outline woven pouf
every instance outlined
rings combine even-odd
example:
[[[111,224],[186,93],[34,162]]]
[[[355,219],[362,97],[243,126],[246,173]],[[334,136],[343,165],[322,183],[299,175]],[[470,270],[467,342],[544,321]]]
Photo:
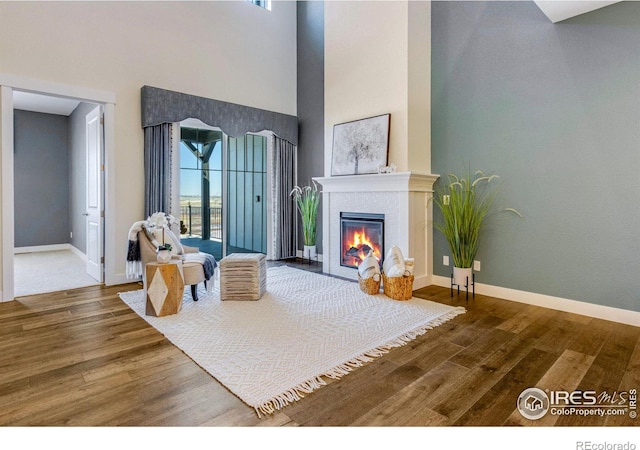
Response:
[[[263,254],[249,253],[234,253],[225,257],[219,262],[220,270],[220,300],[259,300],[266,290],[266,256]]]

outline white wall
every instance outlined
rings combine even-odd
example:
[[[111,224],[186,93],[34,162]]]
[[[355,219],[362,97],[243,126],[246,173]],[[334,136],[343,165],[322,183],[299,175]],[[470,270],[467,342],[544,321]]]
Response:
[[[407,51],[407,35],[400,30],[406,30],[408,21],[407,6],[405,2],[325,2],[325,175],[330,176],[333,125],[341,123],[387,113],[391,114],[390,148],[389,161],[396,164],[400,171],[408,170],[401,151],[407,147],[406,131],[407,125],[406,119],[407,77],[406,67]]]
[[[408,26],[408,94],[407,103],[408,125],[408,142],[407,163],[410,170],[427,173],[431,173],[431,1],[410,1],[408,8],[409,19]]]
[[[355,2],[325,2],[325,175],[330,176],[333,130],[333,125],[341,123],[387,113],[391,114],[389,162],[397,165],[399,171],[413,171],[428,173],[430,169],[430,2],[384,1],[359,1]]]
[[[431,130],[430,126],[431,82],[431,1],[401,1],[325,2],[325,176],[329,178],[331,171],[333,128],[335,124],[387,113],[391,114],[389,145],[389,163],[395,164],[399,173],[429,174],[431,169]],[[373,212],[386,212],[385,246],[399,245],[405,256],[416,259],[416,288],[429,284],[431,275],[432,249],[431,205],[428,201],[435,177],[428,176],[429,185],[418,190],[410,183],[400,192],[396,188],[390,197],[386,192],[376,196],[382,204],[389,201],[395,205],[377,206],[367,188],[360,187],[352,189],[353,195],[333,194],[323,198],[323,249],[328,259],[323,260],[325,271],[336,263],[331,255],[330,241],[338,239],[339,230],[335,225],[339,212],[348,203],[341,203],[345,198],[360,211]],[[394,226],[394,222],[412,225],[404,230]],[[371,205],[375,206],[374,210],[366,209]]]
[[[116,245],[115,275],[124,280],[127,232],[131,224],[143,216],[143,136],[140,111],[140,87],[148,85],[294,115],[296,110],[296,2],[274,2],[271,12],[241,0],[225,2],[0,2],[0,73],[112,92],[116,94],[115,121],[115,236],[107,236],[107,245]]]

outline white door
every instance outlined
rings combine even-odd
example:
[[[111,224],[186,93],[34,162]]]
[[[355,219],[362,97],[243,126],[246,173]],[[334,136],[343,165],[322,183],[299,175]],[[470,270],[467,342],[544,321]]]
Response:
[[[87,273],[99,282],[103,282],[103,194],[102,189],[103,161],[102,142],[103,144],[101,117],[101,107],[99,106],[86,115],[86,137],[87,141],[86,150],[87,175],[86,180],[86,231]]]

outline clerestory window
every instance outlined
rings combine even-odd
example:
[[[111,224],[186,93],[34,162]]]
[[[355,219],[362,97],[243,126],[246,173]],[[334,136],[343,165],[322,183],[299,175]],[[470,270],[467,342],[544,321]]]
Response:
[[[271,0],[247,0],[248,2],[261,7],[268,10],[271,10]]]

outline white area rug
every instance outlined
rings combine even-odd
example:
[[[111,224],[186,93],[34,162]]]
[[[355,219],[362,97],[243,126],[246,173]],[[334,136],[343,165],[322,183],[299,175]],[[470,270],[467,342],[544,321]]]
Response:
[[[79,256],[70,250],[49,251],[14,254],[15,297],[67,290],[99,284],[98,281],[89,276],[86,271],[86,262]]]
[[[267,293],[258,301],[220,301],[218,287],[207,297],[201,284],[199,302],[193,302],[186,288],[182,309],[178,314],[158,318],[144,315],[145,303],[142,291],[121,293],[120,297],[137,313],[247,404],[255,408],[257,413],[271,413],[325,385],[324,377],[337,379],[395,347],[401,346],[432,328],[464,312],[464,308],[457,308],[417,298],[407,301],[395,301],[383,295],[372,296],[362,293],[356,283],[282,266],[269,268],[267,272]]]

